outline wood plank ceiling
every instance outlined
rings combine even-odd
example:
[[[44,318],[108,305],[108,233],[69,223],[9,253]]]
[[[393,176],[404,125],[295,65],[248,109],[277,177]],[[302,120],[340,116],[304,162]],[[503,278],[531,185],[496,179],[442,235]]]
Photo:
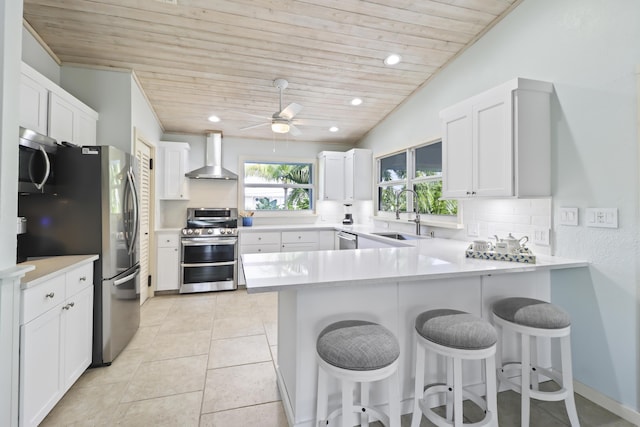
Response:
[[[279,109],[279,93],[272,83],[277,78],[288,79],[289,85],[283,96],[283,107],[293,101],[305,107],[296,117],[301,136],[277,134],[277,138],[296,140],[355,143],[444,66],[514,8],[518,0],[76,0],[24,0],[24,17],[62,63],[134,70],[166,132],[204,133],[208,129],[219,129],[227,136],[269,140],[275,136],[268,125],[244,131],[240,128],[268,121]],[[392,52],[400,55],[402,60],[396,67],[384,66],[383,59]],[[363,99],[362,105],[355,107],[349,103],[355,97]],[[220,123],[211,123],[207,119],[211,114],[221,117]],[[328,132],[329,126],[338,126],[339,132]]]

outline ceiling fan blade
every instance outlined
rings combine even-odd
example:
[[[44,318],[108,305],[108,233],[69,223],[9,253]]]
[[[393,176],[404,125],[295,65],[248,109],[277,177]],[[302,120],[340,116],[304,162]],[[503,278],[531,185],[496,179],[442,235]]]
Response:
[[[298,136],[302,134],[302,133],[299,128],[298,128],[292,124],[288,125],[290,126],[289,133],[294,136]]]
[[[264,120],[270,120],[273,118],[266,116],[258,115],[250,113],[238,111],[229,111],[229,112],[243,115]]]
[[[269,125],[272,123],[268,122],[267,123],[263,123],[249,126],[241,128],[239,129],[242,131],[256,128]]]
[[[290,120],[302,110],[304,108],[300,105],[295,103],[291,103],[276,115],[280,117]]]

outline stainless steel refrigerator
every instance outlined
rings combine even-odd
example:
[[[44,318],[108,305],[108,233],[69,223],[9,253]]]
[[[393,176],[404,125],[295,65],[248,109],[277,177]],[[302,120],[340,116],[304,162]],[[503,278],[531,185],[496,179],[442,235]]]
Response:
[[[137,165],[135,159],[129,154],[110,146],[93,146],[89,147],[59,147],[56,156],[56,194],[38,194],[20,195],[18,205],[19,215],[27,217],[27,233],[21,235],[18,244],[18,252],[27,257],[87,254],[99,254],[100,258],[95,264],[94,285],[93,366],[109,365],[129,342],[139,327],[140,311],[139,244],[138,240],[139,224],[137,188]]]

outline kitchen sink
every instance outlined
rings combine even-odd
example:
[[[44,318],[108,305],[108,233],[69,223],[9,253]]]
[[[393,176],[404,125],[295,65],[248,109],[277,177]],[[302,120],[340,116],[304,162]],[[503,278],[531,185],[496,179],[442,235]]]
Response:
[[[375,232],[370,234],[393,239],[398,240],[411,240],[422,239],[426,237],[414,235],[395,232]]]

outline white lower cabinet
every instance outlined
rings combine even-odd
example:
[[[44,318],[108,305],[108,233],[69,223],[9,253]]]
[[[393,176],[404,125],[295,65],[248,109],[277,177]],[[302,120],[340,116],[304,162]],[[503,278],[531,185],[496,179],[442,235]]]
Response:
[[[177,231],[160,231],[156,233],[157,250],[156,253],[156,291],[170,291],[179,289],[180,259],[180,238]]]
[[[288,231],[286,232],[282,232],[282,252],[311,251],[318,250],[318,231]]]
[[[22,291],[21,299],[20,354],[20,368],[19,425],[24,426],[37,426],[91,363],[92,352],[93,298],[93,263],[88,263],[67,272],[51,278],[41,284]]]

